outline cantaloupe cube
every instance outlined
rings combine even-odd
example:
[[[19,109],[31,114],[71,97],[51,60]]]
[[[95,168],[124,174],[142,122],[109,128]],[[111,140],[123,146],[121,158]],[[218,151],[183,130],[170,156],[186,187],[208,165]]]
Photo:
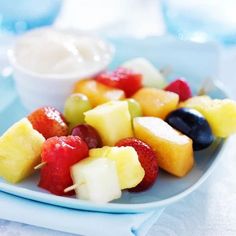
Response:
[[[124,138],[133,136],[131,118],[129,111],[128,105],[127,101],[113,101],[101,105],[96,107],[95,108],[84,113],[85,115],[85,122],[92,126],[98,131],[100,135],[104,145],[112,146],[121,139]]]
[[[12,183],[16,183],[22,180],[28,176],[33,172],[33,168],[39,163],[41,159],[40,157],[42,145],[45,139],[38,131],[34,130],[31,124],[28,119],[24,118],[16,123],[5,132],[0,138],[0,176]]]
[[[158,118],[154,117],[135,117],[133,123],[135,136],[150,145],[156,153],[158,160],[159,166],[163,169],[172,174],[176,176],[181,177],[185,176],[192,168],[194,163],[192,143],[191,139],[175,130],[164,121]]]
[[[87,80],[81,80],[79,81],[75,84],[74,93],[81,93],[86,95],[91,103],[93,107],[110,101],[117,100],[121,100],[125,98],[125,95],[123,90],[112,88],[102,84],[94,80],[90,79],[85,79]]]
[[[222,99],[224,100],[216,99],[211,99],[210,97],[206,96],[195,96],[180,104],[182,105],[179,106],[184,107],[193,108],[199,111],[207,120],[212,129],[213,133],[216,137],[227,137],[232,134],[236,132],[236,102],[232,100],[228,99]]]
[[[179,100],[179,98],[178,94],[171,92],[153,88],[143,88],[136,92],[133,96],[133,98],[138,101],[142,109],[143,115],[146,116],[153,116],[158,117],[164,119],[169,113],[177,108]]]

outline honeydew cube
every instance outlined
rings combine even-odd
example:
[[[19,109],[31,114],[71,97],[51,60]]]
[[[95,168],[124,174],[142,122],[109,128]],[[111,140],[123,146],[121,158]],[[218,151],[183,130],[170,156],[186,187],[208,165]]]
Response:
[[[150,145],[156,153],[158,160],[159,166],[166,171],[176,176],[181,177],[185,176],[192,168],[194,163],[192,143],[191,139],[172,128],[168,123],[159,118],[153,117],[135,117],[133,123],[135,136]]]
[[[143,83],[145,87],[150,87],[163,88],[166,84],[165,80],[161,73],[159,71],[151,62],[144,58],[143,58],[139,57],[141,58],[136,58],[129,60],[125,62],[121,65],[122,67],[130,69],[143,75]]]
[[[121,139],[124,138],[133,136],[131,118],[129,111],[128,105],[127,101],[113,101],[106,103],[96,107],[95,108],[84,113],[85,115],[85,122],[92,126],[98,131],[100,135],[104,145],[114,146],[115,143]]]
[[[138,185],[142,180],[145,174],[145,172],[140,163],[138,157],[137,153],[133,147],[105,147],[101,148],[91,149],[89,153],[89,156],[93,158],[100,158],[100,156],[102,156],[111,160],[115,161],[121,190],[122,189],[126,189],[134,187]]]
[[[121,191],[120,187],[117,173],[116,168],[115,161],[105,158],[100,158],[96,159],[92,158],[86,158],[71,167],[71,174],[74,184],[76,184],[76,189],[75,189],[77,197],[80,199],[86,200],[97,203],[106,203],[113,200],[121,197]]]
[[[34,130],[31,124],[27,118],[23,118],[8,129],[0,138],[0,176],[12,183],[17,183],[29,176],[33,171],[34,166],[40,163],[40,157],[42,146],[45,140],[45,139],[38,131]]]

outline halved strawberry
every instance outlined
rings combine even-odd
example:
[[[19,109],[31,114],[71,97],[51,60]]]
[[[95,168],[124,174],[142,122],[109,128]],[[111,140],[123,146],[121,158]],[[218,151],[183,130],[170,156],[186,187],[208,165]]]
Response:
[[[179,96],[180,101],[184,101],[191,97],[192,97],[192,92],[190,86],[186,80],[182,78],[178,79],[177,79],[169,84],[165,89],[167,91],[174,92],[178,94]]]
[[[155,153],[150,146],[140,140],[136,138],[126,138],[121,140],[115,145],[118,146],[129,146],[133,147],[136,151],[140,162],[145,171],[145,175],[143,179],[136,187],[129,189],[129,191],[138,192],[146,190],[152,186],[157,178],[158,174],[158,164],[157,157]]]
[[[28,117],[28,118],[32,125],[34,129],[35,129],[39,132],[47,139],[54,136],[63,136],[68,135],[69,129],[62,114],[59,111],[52,107],[47,106],[38,109],[31,113]]]
[[[131,70],[124,68],[121,68],[121,67],[111,72],[106,72],[99,75],[96,78],[97,81],[111,87],[117,88],[123,90],[125,93],[126,97],[130,97],[131,96],[142,87],[142,75]]]
[[[70,195],[74,194],[74,190],[64,194],[64,189],[72,185],[73,184],[70,173],[70,167],[81,160],[88,156],[88,146],[80,137],[76,136],[62,136],[60,137],[54,137],[47,139],[43,145],[41,157],[43,162],[47,163],[41,169],[39,186],[49,191],[54,194],[59,195]]]

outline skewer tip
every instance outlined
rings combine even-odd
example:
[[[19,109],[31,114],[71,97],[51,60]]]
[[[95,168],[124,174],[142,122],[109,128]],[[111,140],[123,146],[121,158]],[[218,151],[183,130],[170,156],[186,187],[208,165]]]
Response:
[[[64,190],[65,194],[66,193],[70,191],[75,190],[77,186],[77,184],[73,184],[75,185],[70,186],[65,189]]]
[[[34,169],[35,170],[41,169],[43,167],[48,163],[46,162],[41,162],[41,163],[35,166]]]

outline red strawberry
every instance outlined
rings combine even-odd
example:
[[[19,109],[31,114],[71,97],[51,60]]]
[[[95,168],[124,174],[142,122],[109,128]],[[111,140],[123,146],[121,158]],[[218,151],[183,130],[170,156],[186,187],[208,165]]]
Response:
[[[188,83],[185,79],[181,78],[179,79],[177,79],[169,84],[165,89],[167,91],[174,92],[178,94],[180,99],[180,101],[184,101],[193,96],[192,95],[191,89]]]
[[[142,87],[142,75],[138,73],[136,73],[131,70],[124,68],[117,68],[115,71],[111,72],[106,72],[99,75],[96,78],[97,81],[111,87],[118,88],[124,91],[127,97],[129,97],[131,96],[138,90]]]
[[[46,139],[55,136],[66,136],[68,133],[69,129],[62,114],[59,111],[52,107],[43,107],[38,109],[31,113],[28,117],[29,120],[33,126],[34,130],[35,129],[43,135]]]
[[[129,146],[133,147],[136,151],[140,162],[145,171],[145,175],[143,179],[136,187],[129,189],[129,190],[134,192],[138,192],[146,190],[151,187],[154,183],[158,175],[158,163],[157,158],[155,153],[150,146],[138,139],[134,138],[126,138],[121,140],[115,145],[118,146]]]
[[[64,194],[64,189],[72,185],[73,184],[70,173],[70,167],[81,160],[88,156],[88,146],[80,137],[76,136],[62,136],[60,137],[54,137],[47,139],[43,145],[42,152],[41,157],[42,155],[42,162],[46,163],[44,167],[41,169],[39,186],[49,191],[54,194],[59,195],[70,195],[74,194],[74,190]]]

